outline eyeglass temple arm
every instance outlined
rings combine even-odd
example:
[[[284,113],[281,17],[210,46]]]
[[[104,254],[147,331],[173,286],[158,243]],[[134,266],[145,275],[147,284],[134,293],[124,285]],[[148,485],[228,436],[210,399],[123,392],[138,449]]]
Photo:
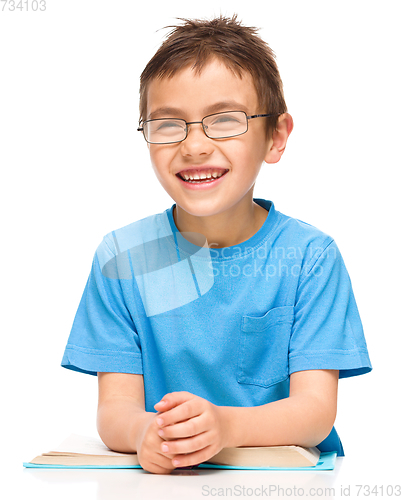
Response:
[[[248,116],[246,117],[249,119],[260,117],[266,117],[277,116],[282,113],[277,113],[275,114],[260,114]]]

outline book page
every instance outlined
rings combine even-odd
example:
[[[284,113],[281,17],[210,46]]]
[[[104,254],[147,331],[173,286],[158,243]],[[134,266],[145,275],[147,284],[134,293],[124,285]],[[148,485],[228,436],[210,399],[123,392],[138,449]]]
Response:
[[[50,451],[54,452],[73,453],[89,455],[117,456],[121,456],[126,454],[112,451],[107,447],[103,443],[100,438],[87,437],[74,434],[72,434],[58,446]]]

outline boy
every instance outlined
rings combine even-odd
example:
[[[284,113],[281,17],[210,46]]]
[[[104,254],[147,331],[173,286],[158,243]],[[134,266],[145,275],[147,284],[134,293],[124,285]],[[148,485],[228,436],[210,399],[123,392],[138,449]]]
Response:
[[[343,448],[333,425],[336,413],[338,379],[371,371],[371,366],[349,277],[334,240],[310,225],[277,212],[272,201],[253,198],[253,187],[262,164],[279,162],[294,124],[285,104],[280,76],[271,50],[257,35],[255,29],[244,27],[234,18],[219,17],[210,21],[188,20],[175,27],[142,73],[140,88],[140,127],[149,148],[152,165],[159,181],[176,203],[167,211],[141,220],[106,235],[95,253],[92,269],[76,316],[61,366],[99,376],[98,432],[106,445],[116,451],[138,453],[140,463],[147,472],[164,473],[205,461],[227,446],[316,445],[323,451],[335,450],[343,456]]]

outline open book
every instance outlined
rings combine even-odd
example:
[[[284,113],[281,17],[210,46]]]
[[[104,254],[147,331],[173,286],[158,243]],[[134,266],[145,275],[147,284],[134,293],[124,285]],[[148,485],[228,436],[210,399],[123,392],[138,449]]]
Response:
[[[141,468],[136,454],[127,454],[112,451],[104,445],[100,439],[80,436],[73,434],[51,451],[38,456],[28,463],[24,463],[24,467],[50,467],[54,466],[77,467],[120,467]],[[320,451],[316,448],[305,448],[297,446],[276,446],[272,447],[252,447],[224,448],[207,462],[202,463],[199,467],[237,468],[304,468],[317,466],[320,456]]]

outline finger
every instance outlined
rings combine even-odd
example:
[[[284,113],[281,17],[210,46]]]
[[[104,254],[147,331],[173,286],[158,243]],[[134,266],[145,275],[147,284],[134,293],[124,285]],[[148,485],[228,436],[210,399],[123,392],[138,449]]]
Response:
[[[209,433],[206,432],[190,438],[181,439],[174,441],[164,441],[161,445],[161,451],[165,454],[171,454],[175,455],[180,454],[186,454],[195,452],[203,449],[212,444]]]
[[[166,411],[187,401],[190,399],[195,397],[194,395],[188,392],[184,391],[175,392],[166,394],[161,400],[161,401],[154,405],[154,408],[158,411]]]
[[[157,432],[159,436],[165,440],[170,440],[182,438],[191,437],[202,433],[207,430],[204,421],[202,414],[192,418],[185,421],[170,425],[160,428]]]
[[[164,428],[163,427],[185,421],[198,416],[202,413],[203,409],[200,403],[199,399],[191,399],[165,412],[157,417],[156,421],[160,428]]]
[[[184,455],[177,455],[172,461],[173,467],[185,467],[199,464],[208,460],[213,456],[218,453],[219,450],[214,452],[212,444],[203,449],[195,452]]]
[[[168,459],[168,460],[172,460],[173,457],[174,459],[174,454],[172,453],[166,452],[168,453],[164,452],[161,452],[163,453],[157,453],[160,455]],[[161,450],[161,445],[160,448]]]
[[[174,466],[173,465],[171,460],[169,466],[164,467],[159,464],[154,462],[149,462],[151,463],[142,465],[142,468],[148,472],[160,474],[169,474],[176,467]]]
[[[172,458],[174,458],[174,455],[169,455],[167,456],[159,451],[156,450],[155,452],[147,453],[141,456],[140,464],[142,467],[144,469],[151,472],[162,473],[169,473],[173,469]],[[160,470],[156,470],[157,467]]]

